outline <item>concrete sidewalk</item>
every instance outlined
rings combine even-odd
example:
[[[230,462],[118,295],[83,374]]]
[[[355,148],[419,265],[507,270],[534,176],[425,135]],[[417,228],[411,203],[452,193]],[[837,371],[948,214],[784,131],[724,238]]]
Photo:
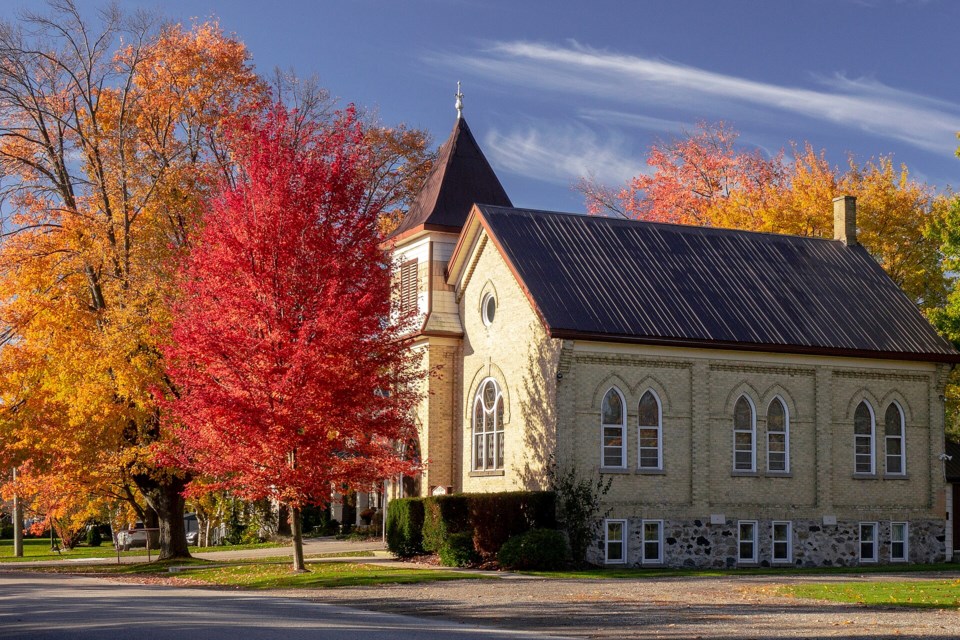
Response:
[[[348,541],[329,538],[310,538],[304,540],[304,556],[362,551],[379,552],[376,559],[382,562],[392,557],[388,553],[384,544],[380,540],[366,541]],[[287,557],[292,558],[292,546],[287,546],[240,550],[216,551],[215,547],[193,553],[193,557],[213,561],[227,561],[243,559],[264,559],[275,558],[279,561]],[[100,558],[67,558],[50,560],[15,562],[0,562],[0,570],[10,570],[15,571],[19,568],[40,567],[65,567],[90,564],[117,564],[119,559],[115,556]],[[149,561],[145,549],[142,555],[120,555],[119,563],[124,564],[141,563]],[[156,560],[157,554],[153,553],[149,559]],[[358,561],[364,561],[364,558],[354,558]],[[341,560],[350,560],[350,558],[341,558]]]

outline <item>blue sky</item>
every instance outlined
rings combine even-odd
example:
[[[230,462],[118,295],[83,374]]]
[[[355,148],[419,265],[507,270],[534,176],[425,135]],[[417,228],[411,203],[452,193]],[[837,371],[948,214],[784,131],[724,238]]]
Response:
[[[956,131],[960,130],[960,66],[960,3],[949,0],[820,0],[573,2],[438,0],[373,1],[243,0],[124,0],[124,8],[151,7],[178,21],[217,16],[223,28],[244,40],[259,71],[290,67],[303,76],[315,75],[335,96],[378,110],[384,123],[402,122],[429,130],[439,145],[454,126],[456,80],[462,80],[466,118],[516,205],[581,212],[584,203],[570,188],[578,176],[590,173],[611,184],[642,171],[649,143],[691,129],[698,120],[725,120],[741,132],[741,143],[775,153],[795,140],[826,149],[830,161],[842,165],[850,152],[860,159],[888,153],[940,189],[959,184]],[[10,17],[23,0],[8,0],[0,15]],[[81,7],[100,7],[100,2],[81,0]]]

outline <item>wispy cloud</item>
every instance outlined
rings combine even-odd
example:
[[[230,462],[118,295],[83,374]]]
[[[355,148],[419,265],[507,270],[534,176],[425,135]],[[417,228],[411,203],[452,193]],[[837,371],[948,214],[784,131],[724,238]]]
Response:
[[[577,113],[581,119],[602,124],[627,126],[639,129],[661,133],[671,133],[678,134],[693,129],[694,123],[684,121],[661,118],[618,110],[604,109],[582,109]]]
[[[824,78],[812,77],[815,88],[786,86],[718,73],[661,59],[625,55],[593,49],[573,42],[566,46],[519,41],[495,43],[473,55],[445,56],[441,62],[509,83],[637,106],[672,107],[691,113],[706,100],[719,117],[735,117],[737,108],[761,109],[781,113],[790,113],[900,141],[918,148],[940,154],[953,151],[956,133],[960,126],[960,106],[895,88],[870,79],[850,79],[840,75]]]
[[[604,138],[585,126],[542,122],[534,122],[525,127],[504,132],[494,129],[485,137],[484,146],[494,165],[520,175],[567,186],[581,177],[594,175],[606,182],[619,183],[627,180],[645,168],[641,159],[634,157],[625,149],[621,138],[611,135]]]

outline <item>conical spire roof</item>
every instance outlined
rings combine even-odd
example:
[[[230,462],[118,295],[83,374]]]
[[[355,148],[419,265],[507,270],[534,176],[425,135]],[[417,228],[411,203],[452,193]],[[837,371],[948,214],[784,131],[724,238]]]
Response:
[[[434,167],[393,236],[397,237],[419,228],[458,233],[463,226],[474,203],[511,207],[512,204],[495,173],[483,154],[464,118],[459,117],[451,134],[440,150]]]

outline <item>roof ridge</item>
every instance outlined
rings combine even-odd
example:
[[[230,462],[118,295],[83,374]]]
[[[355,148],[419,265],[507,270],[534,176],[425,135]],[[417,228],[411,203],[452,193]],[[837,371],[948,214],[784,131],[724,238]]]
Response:
[[[494,208],[507,211],[532,213],[539,215],[546,215],[569,218],[579,218],[636,225],[676,228],[702,233],[749,234],[782,238],[790,238],[834,242],[833,238],[767,231],[700,225],[687,224],[675,222],[653,221],[577,212],[570,212],[519,207],[509,207],[477,203],[484,210]]]

